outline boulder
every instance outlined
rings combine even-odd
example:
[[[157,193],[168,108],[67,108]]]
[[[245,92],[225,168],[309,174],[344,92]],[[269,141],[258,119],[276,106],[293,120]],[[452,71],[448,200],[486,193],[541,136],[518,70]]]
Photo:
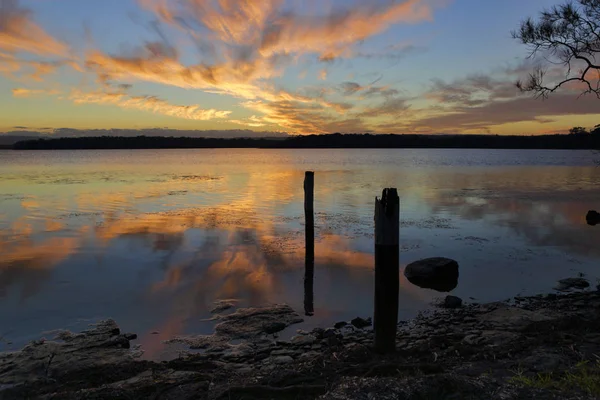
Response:
[[[334,326],[335,329],[339,329],[347,325],[348,323],[344,321],[342,321],[335,323]]]
[[[597,212],[593,210],[588,211],[588,212],[586,216],[586,221],[588,225],[594,226],[600,224],[600,213]]]
[[[412,263],[407,266],[404,272],[405,277],[412,283],[419,287],[432,289],[441,292],[448,292],[454,289],[458,285],[459,267],[457,262],[451,259],[438,257],[420,260]]]
[[[584,289],[590,286],[589,282],[583,278],[565,278],[567,279],[562,279],[558,281],[558,285],[554,287],[555,290],[562,291],[569,291],[572,289]]]
[[[462,307],[462,299],[458,297],[449,295],[445,298],[442,307],[450,309],[454,309]]]

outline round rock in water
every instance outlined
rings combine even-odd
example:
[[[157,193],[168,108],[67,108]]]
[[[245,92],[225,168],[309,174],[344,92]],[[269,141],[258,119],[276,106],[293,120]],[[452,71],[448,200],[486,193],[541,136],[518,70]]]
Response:
[[[586,216],[586,221],[588,225],[594,226],[600,224],[600,213],[597,212],[593,210],[588,211],[588,212]]]
[[[458,285],[459,267],[457,262],[451,259],[439,257],[420,260],[409,264],[405,269],[404,274],[409,281],[419,287],[432,289],[441,292],[448,292],[454,289]]]

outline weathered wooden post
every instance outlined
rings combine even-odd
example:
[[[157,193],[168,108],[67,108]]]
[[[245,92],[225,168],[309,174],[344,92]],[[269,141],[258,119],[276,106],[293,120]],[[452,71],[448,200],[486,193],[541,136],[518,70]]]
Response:
[[[313,290],[314,274],[314,172],[306,170],[304,184],[304,201],[305,223],[305,265],[304,288],[304,306],[306,315],[311,317],[314,313],[314,294]]]
[[[399,198],[396,188],[388,188],[383,190],[381,199],[376,198],[375,206],[375,279],[374,314],[374,329],[375,333],[374,346],[376,351],[383,353],[395,352],[395,341],[397,328],[399,292]]]

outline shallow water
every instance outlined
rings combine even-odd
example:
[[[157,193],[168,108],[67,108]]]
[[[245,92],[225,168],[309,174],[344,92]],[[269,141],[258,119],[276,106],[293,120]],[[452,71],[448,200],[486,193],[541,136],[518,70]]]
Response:
[[[460,263],[460,281],[453,293],[469,301],[483,302],[549,291],[558,279],[584,274],[595,286],[600,255],[600,229],[585,225],[586,210],[600,208],[600,170],[595,163],[599,156],[587,151],[487,150],[175,150],[0,152],[0,350],[14,349],[55,329],[79,330],[99,319],[114,318],[124,330],[138,333],[147,358],[162,358],[166,350],[161,341],[176,335],[211,332],[213,324],[207,320],[216,300],[235,299],[244,307],[285,301],[304,315],[304,288],[303,171],[315,170],[315,227],[314,315],[290,331],[373,314],[373,201],[383,187],[397,187],[401,197],[401,267],[422,257],[439,256],[454,258]],[[401,274],[400,319],[410,318],[443,294],[412,286]]]

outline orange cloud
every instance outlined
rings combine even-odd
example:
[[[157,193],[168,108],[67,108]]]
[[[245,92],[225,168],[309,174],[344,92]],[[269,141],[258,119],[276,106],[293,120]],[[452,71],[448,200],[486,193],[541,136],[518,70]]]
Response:
[[[327,78],[328,73],[326,69],[323,69],[319,71],[319,79],[322,80],[326,80]]]
[[[220,111],[213,109],[204,110],[197,105],[174,105],[154,96],[130,96],[120,92],[103,92],[99,91],[93,92],[84,92],[77,90],[73,90],[68,98],[77,104],[91,103],[98,104],[110,104],[129,109],[136,109],[179,118],[195,120],[208,120],[221,118],[225,118],[232,112],[228,111]]]
[[[24,8],[20,8],[17,0],[3,0],[0,6],[0,49],[13,53],[24,52],[46,56],[66,56],[68,52],[69,48],[66,44],[52,37],[39,26],[31,20],[31,12]]]
[[[71,66],[75,71],[82,72],[81,68],[74,60],[47,61],[31,60],[27,60],[17,57],[13,54],[5,53],[0,52],[0,73],[11,78],[18,80],[16,73],[23,73],[27,79],[30,79],[36,81],[43,81],[44,76],[55,72],[58,68],[66,65]]]
[[[162,0],[138,0],[143,7],[152,11],[164,22],[182,29],[200,44],[217,49],[217,62],[210,66],[205,64],[185,66],[180,63],[175,51],[164,51],[164,45],[155,44],[161,51],[146,47],[138,57],[113,57],[95,51],[87,56],[87,66],[96,71],[101,80],[137,79],[188,88],[199,88],[211,93],[223,93],[247,100],[241,105],[264,114],[253,121],[234,119],[230,122],[253,127],[274,124],[293,132],[306,133],[322,133],[336,127],[364,128],[357,118],[341,119],[333,113],[345,114],[352,106],[326,100],[323,95],[309,96],[293,94],[266,84],[264,80],[281,75],[283,67],[305,55],[316,55],[322,62],[353,55],[352,46],[384,31],[396,23],[411,23],[432,19],[432,3],[424,0],[398,0],[366,6],[358,5],[332,11],[324,15],[302,15],[285,8],[282,0],[184,0],[177,2]],[[327,79],[327,69],[321,69],[319,79]]]
[[[174,50],[169,52],[156,52],[157,45],[152,43],[145,46],[141,55],[136,57],[120,57],[112,56],[96,51],[90,52],[86,58],[86,66],[91,70],[97,73],[101,81],[134,79],[158,83],[185,88],[207,89],[208,92],[213,91],[244,98],[255,98],[262,90],[251,82],[260,79],[270,78],[278,74],[272,66],[264,60],[250,61],[231,61],[210,66],[201,64],[189,66],[182,65],[177,58]]]
[[[37,89],[19,88],[12,89],[12,93],[14,97],[23,98],[38,96],[42,96],[55,95],[60,94],[60,91],[56,90]]]
[[[159,30],[161,41],[148,42],[125,55],[112,54],[96,49],[88,49],[83,60],[69,58],[69,47],[51,36],[33,22],[29,11],[19,8],[16,0],[4,0],[4,7],[0,11],[4,24],[0,30],[0,72],[10,76],[25,72],[28,80],[42,81],[44,76],[64,65],[69,65],[79,72],[93,74],[103,90],[86,92],[75,88],[67,98],[77,103],[104,104],[192,120],[228,119],[232,111],[206,110],[197,105],[188,106],[172,104],[155,96],[134,96],[125,92],[135,82],[148,82],[230,96],[244,100],[240,105],[257,113],[250,118],[231,118],[229,122],[249,127],[278,126],[294,133],[321,133],[337,131],[375,131],[364,125],[362,118],[377,116],[379,124],[386,124],[381,118],[394,118],[397,113],[388,110],[398,104],[391,100],[400,93],[394,88],[360,84],[356,89],[346,86],[345,96],[361,92],[354,100],[363,100],[377,96],[386,97],[385,110],[376,105],[354,106],[331,97],[341,93],[334,88],[320,90],[299,89],[294,93],[277,86],[272,79],[282,76],[286,68],[309,57],[328,62],[340,57],[353,57],[360,53],[357,46],[367,38],[380,34],[396,23],[412,23],[431,20],[433,9],[438,0],[391,0],[364,5],[356,2],[325,12],[293,9],[283,0],[137,0],[140,5],[153,13],[163,22],[178,29],[168,33],[186,34],[186,45],[191,39],[203,58],[190,64],[182,57],[184,42],[171,38]],[[56,95],[57,91],[33,88],[29,89],[18,88],[12,91],[15,98],[42,95]],[[63,61],[32,61],[15,58],[17,52],[26,52],[40,56],[62,56]],[[326,80],[329,67],[319,70],[319,79]],[[403,44],[389,47],[394,51],[407,47]],[[26,88],[32,83],[25,80]]]
[[[316,54],[323,60],[330,60],[340,56],[349,50],[352,45],[384,31],[396,23],[413,23],[432,19],[432,5],[424,0],[398,0],[366,6],[360,5],[333,11],[326,15],[318,15],[302,16],[283,8],[284,4],[283,0],[221,0],[217,2],[210,0],[185,0],[175,3],[164,0],[138,0],[143,7],[152,11],[164,22],[177,26],[187,31],[195,32],[191,27],[198,24],[209,30],[214,38],[226,44],[245,45],[257,50],[262,57],[268,57],[279,54]]]
[[[317,53],[321,60],[330,60],[342,56],[349,51],[352,45],[384,31],[394,24],[403,22],[407,23],[418,22],[432,19],[432,10],[429,4],[421,0],[407,0],[405,1],[394,1],[381,5],[359,6],[320,17],[301,17],[293,15],[282,15],[264,37],[260,49],[262,55],[271,55],[277,53]]]

